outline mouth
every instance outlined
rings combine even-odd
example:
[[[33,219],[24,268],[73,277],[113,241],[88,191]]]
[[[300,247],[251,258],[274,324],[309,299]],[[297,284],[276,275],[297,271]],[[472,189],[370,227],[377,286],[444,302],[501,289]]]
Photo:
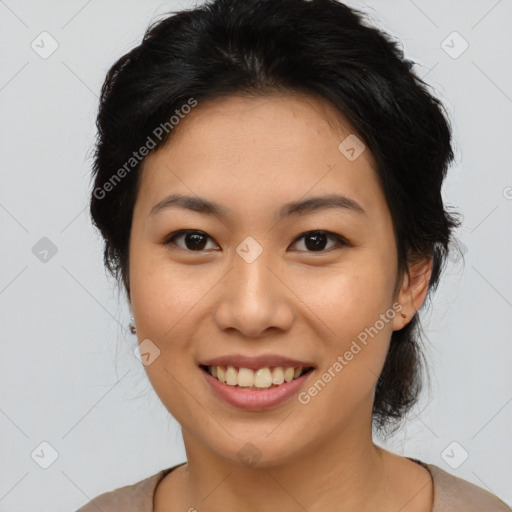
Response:
[[[311,372],[315,368],[312,366],[266,366],[255,369],[230,365],[204,365],[202,364],[198,366],[205,372],[218,381],[234,388],[259,391],[263,391],[274,388],[277,388],[298,379]]]

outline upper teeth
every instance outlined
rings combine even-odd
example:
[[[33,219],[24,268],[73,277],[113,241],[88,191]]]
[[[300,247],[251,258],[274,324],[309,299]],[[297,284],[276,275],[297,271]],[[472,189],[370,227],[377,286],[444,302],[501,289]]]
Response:
[[[289,382],[301,375],[303,367],[285,367],[274,367],[272,370],[268,367],[264,367],[254,371],[248,368],[238,368],[231,365],[226,366],[209,366],[208,370],[211,375],[227,385],[245,387],[268,388],[274,385],[279,385],[285,382]]]

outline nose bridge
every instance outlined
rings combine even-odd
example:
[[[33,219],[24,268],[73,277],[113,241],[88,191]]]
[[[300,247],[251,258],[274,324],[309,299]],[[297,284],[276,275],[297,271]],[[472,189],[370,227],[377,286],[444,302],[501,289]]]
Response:
[[[270,251],[266,251],[259,255],[253,260],[247,260],[238,255],[234,259],[233,265],[236,278],[236,292],[239,301],[253,298],[263,302],[269,301],[272,297],[272,285],[270,282],[272,273],[269,269],[269,257]]]
[[[233,254],[232,269],[223,288],[216,311],[216,320],[220,328],[235,328],[247,336],[257,336],[270,327],[287,328],[292,316],[289,305],[286,298],[285,289],[272,270],[272,256],[271,251],[257,248],[253,241],[249,240],[246,245],[242,244],[237,248],[237,252]]]

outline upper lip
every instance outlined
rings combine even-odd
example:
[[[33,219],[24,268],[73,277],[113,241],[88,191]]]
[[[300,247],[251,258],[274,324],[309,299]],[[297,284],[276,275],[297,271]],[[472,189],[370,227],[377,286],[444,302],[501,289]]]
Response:
[[[248,368],[254,370],[265,367],[301,367],[306,368],[313,367],[312,363],[297,360],[286,357],[271,354],[252,357],[239,354],[235,354],[233,355],[225,355],[206,360],[201,362],[200,365],[209,366],[228,366],[230,365],[239,368]]]

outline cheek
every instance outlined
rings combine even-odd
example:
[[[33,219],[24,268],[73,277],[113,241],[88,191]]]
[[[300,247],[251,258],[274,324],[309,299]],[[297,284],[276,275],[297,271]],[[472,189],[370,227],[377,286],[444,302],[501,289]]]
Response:
[[[396,312],[392,306],[392,294],[393,276],[389,276],[379,265],[363,267],[358,271],[338,273],[336,278],[327,279],[321,288],[322,292],[317,295],[317,304],[315,311],[332,333],[324,338],[325,357],[316,379],[300,398],[311,418],[329,418],[323,428],[337,429],[360,411],[363,404],[369,410],[375,387],[385,361],[392,332],[392,321]]]
[[[341,267],[322,274],[313,276],[309,279],[304,279],[301,285],[303,295],[333,331],[346,333],[354,329],[363,328],[369,323],[373,324],[381,314],[391,307],[392,303],[395,274],[390,271],[392,264],[379,258],[367,257],[362,257],[346,263]]]
[[[344,263],[343,268],[334,269],[320,279],[309,279],[309,290],[316,290],[308,295],[311,308],[327,327],[324,350],[329,354],[326,367],[330,367],[340,355],[344,360],[343,378],[348,380],[343,385],[348,387],[359,386],[363,392],[374,384],[384,364],[393,328],[393,318],[397,314],[393,307],[393,289],[396,276],[392,271],[394,263],[392,259],[375,252],[367,251],[354,257],[353,261]]]
[[[138,247],[134,246],[130,256],[131,305],[137,320],[137,331],[140,336],[152,337],[164,344],[168,338],[174,338],[175,326],[182,323],[211,287],[211,272],[209,277],[206,272],[197,267],[184,268],[173,265],[162,251],[156,251],[150,247]]]
[[[194,266],[186,267],[173,264],[165,254],[150,247],[134,247],[131,254],[132,308],[137,321],[137,335],[139,342],[148,339],[158,347],[159,355],[151,364],[145,366],[145,370],[155,391],[162,401],[175,417],[181,419],[185,422],[197,404],[190,402],[190,397],[186,391],[190,385],[190,375],[196,372],[194,346],[192,340],[200,322],[199,316],[209,314],[202,307],[209,293],[221,277],[206,266]]]
[[[188,418],[197,416],[202,411],[196,410],[197,402],[191,401],[187,390],[190,385],[190,372],[197,371],[189,341],[195,327],[194,307],[198,305],[206,293],[207,283],[199,279],[191,279],[186,271],[169,268],[169,261],[165,259],[152,248],[134,247],[130,257],[131,302],[133,311],[137,321],[137,336],[140,343],[149,339],[157,348],[157,357],[144,367],[148,377],[155,392],[169,411],[183,424],[187,424]]]

